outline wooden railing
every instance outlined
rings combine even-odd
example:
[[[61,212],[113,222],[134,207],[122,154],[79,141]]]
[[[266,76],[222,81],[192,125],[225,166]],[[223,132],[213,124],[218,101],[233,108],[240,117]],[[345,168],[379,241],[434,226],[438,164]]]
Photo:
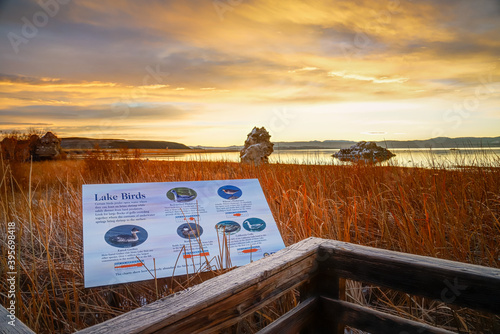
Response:
[[[36,334],[30,328],[15,318],[15,314],[11,314],[6,308],[0,305],[0,334]]]
[[[350,303],[343,300],[345,278],[393,289],[477,310],[500,314],[500,270],[450,261],[372,248],[338,241],[310,238],[284,249],[269,257],[259,260],[193,287],[79,332],[80,334],[91,333],[212,333],[235,324],[293,289],[300,288],[300,303],[293,309],[263,329],[258,333],[343,333],[344,325],[373,333],[453,333],[448,331]]]

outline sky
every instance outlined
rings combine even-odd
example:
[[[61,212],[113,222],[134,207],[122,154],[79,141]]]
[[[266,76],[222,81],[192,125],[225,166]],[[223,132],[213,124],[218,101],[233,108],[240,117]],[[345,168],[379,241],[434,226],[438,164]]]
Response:
[[[356,1],[288,0],[149,0],[0,0],[0,131],[36,129],[53,131],[60,137],[120,138],[176,141],[189,145],[220,146],[241,145],[254,126],[265,126],[274,141],[341,140],[407,140],[440,137],[500,137],[500,0],[360,0]]]

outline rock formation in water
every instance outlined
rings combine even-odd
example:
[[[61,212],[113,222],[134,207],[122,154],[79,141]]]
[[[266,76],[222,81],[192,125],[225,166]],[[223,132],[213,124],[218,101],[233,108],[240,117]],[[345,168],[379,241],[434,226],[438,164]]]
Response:
[[[256,165],[263,163],[268,163],[268,158],[273,151],[274,144],[270,142],[270,135],[264,127],[260,128],[254,127],[252,131],[248,135],[243,148],[240,153],[241,162],[246,163],[252,163]]]
[[[61,140],[55,135],[52,132],[48,132],[43,136],[36,142],[34,156],[34,160],[38,160],[53,159],[57,157],[61,154]]]
[[[45,160],[58,158],[62,151],[60,146],[61,140],[51,132],[47,132],[41,139],[38,135],[34,134],[27,139],[20,140],[15,137],[6,137],[0,142],[0,146],[3,159],[13,161],[30,161],[31,157],[36,161],[39,160]]]
[[[396,155],[385,148],[379,146],[373,142],[368,142],[362,141],[346,149],[342,149],[338,152],[332,155],[342,161],[351,161],[378,162],[388,160]]]

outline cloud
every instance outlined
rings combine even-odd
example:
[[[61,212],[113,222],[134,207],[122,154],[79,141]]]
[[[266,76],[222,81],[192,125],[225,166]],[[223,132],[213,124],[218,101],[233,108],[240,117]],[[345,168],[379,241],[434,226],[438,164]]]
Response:
[[[365,132],[362,132],[362,134],[373,135],[384,135],[388,133],[389,132],[383,131],[369,131]]]
[[[22,122],[24,123],[18,122],[13,122],[5,121],[7,122],[0,121],[0,125],[19,126],[49,126],[54,124],[52,123],[44,123]]]
[[[90,106],[83,107],[75,106],[62,106],[34,105],[5,109],[0,109],[0,117],[15,119],[25,119],[50,120],[53,122],[73,122],[71,121],[86,122],[107,119],[113,121],[122,121],[124,120],[136,122],[156,122],[168,120],[176,120],[186,118],[186,116],[195,112],[187,107],[182,108],[177,106],[167,104],[161,105],[128,105],[124,103],[117,103],[112,105]]]
[[[82,81],[78,82],[73,80],[71,81],[58,78],[46,77],[34,77],[30,76],[18,75],[6,74],[0,73],[0,83],[7,84],[21,84],[37,86],[50,86],[51,88],[72,87],[113,87],[118,85],[115,83],[107,82],[91,81],[93,82]]]
[[[344,72],[330,72],[329,71],[328,76],[333,77],[340,77],[345,79],[349,79],[363,81],[367,81],[375,83],[403,83],[409,80],[409,78],[390,78],[385,76],[379,77],[372,77],[350,73],[351,74]]]
[[[36,85],[45,85],[64,84],[68,82],[57,78],[47,78],[33,77],[21,75],[17,75],[0,73],[0,82],[5,83],[23,84]]]
[[[246,114],[229,113],[228,110],[260,110],[278,105],[299,106],[305,114],[310,107],[364,101],[372,103],[411,100],[424,109],[439,113],[443,104],[462,103],[479,85],[481,76],[492,74],[494,85],[500,78],[499,56],[500,14],[499,2],[494,0],[462,1],[443,0],[399,1],[285,1],[259,0],[226,2],[232,7],[221,16],[210,1],[151,0],[146,3],[131,0],[73,1],[60,7],[60,11],[25,44],[20,45],[20,53],[14,54],[10,43],[1,43],[0,82],[0,115],[13,123],[49,123],[69,129],[71,120],[77,120],[84,126],[99,126],[101,121],[112,119],[124,127],[150,126],[155,122],[186,122],[179,125],[200,124],[207,118],[220,122],[229,115],[240,123],[248,120]],[[2,6],[0,33],[5,36],[10,32],[22,33],[23,17],[30,19],[42,7],[34,0],[8,0]],[[497,104],[497,96],[489,96],[489,103]],[[330,110],[324,117],[335,122]]]

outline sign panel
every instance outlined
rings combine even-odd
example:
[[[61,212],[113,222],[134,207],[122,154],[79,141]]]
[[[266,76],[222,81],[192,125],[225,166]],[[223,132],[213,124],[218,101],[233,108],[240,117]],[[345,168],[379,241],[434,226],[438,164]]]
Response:
[[[83,230],[85,287],[91,287],[152,279],[155,269],[157,278],[168,277],[246,264],[271,254],[285,247],[257,178],[237,180],[173,182],[83,185],[82,197],[83,205]]]

